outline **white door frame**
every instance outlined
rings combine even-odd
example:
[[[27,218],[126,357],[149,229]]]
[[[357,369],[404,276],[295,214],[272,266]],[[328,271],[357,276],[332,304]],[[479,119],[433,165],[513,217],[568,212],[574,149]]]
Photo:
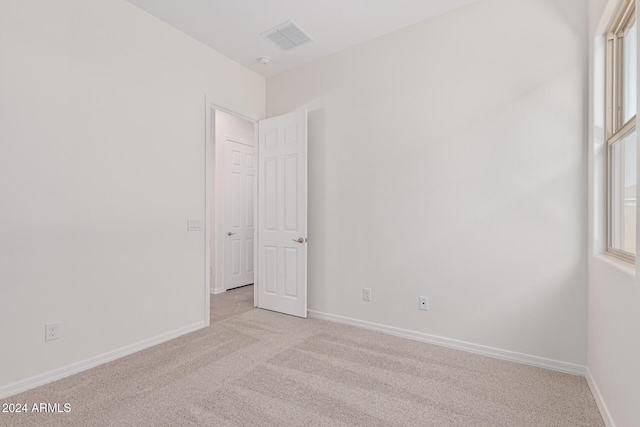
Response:
[[[211,209],[212,195],[214,191],[213,182],[220,183],[224,182],[223,168],[217,167],[211,160],[217,141],[211,131],[211,114],[218,110],[234,115],[255,124],[254,140],[257,148],[257,123],[259,119],[253,118],[218,105],[209,97],[205,95],[205,115],[206,119],[205,132],[205,181],[204,185],[205,197],[204,243],[205,249],[205,277],[204,296],[205,302],[204,313],[206,326],[210,325],[210,295],[212,291],[211,286],[211,244],[222,243],[218,246],[224,248],[224,220],[223,203],[218,202],[223,199],[223,195],[216,194],[216,224],[211,224]],[[219,293],[226,292],[222,284],[224,277],[224,251],[217,250],[215,264],[216,287],[212,292]],[[257,306],[257,286],[254,286],[254,306]],[[254,203],[254,217],[257,221],[257,203]],[[215,227],[214,234],[215,242],[210,239],[212,227]],[[257,245],[254,245],[254,263],[256,259]],[[255,268],[254,270],[254,284],[255,282]]]

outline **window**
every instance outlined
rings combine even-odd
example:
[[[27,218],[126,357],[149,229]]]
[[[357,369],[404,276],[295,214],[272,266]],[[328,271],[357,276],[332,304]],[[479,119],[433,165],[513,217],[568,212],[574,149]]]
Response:
[[[637,84],[637,39],[636,35],[635,0],[623,0],[620,8],[607,35],[607,92],[606,96],[607,162],[607,253],[629,262],[635,262],[636,250],[636,162],[637,137],[636,130]]]

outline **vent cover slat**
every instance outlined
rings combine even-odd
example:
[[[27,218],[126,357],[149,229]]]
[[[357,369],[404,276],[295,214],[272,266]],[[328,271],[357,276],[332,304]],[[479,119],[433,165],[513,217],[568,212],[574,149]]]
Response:
[[[282,33],[279,30],[268,35],[267,38],[280,47],[285,50],[291,49],[297,46],[297,44],[288,38]]]
[[[285,51],[290,50],[300,45],[313,41],[313,39],[296,24],[291,20],[289,20],[261,34],[261,35],[269,40]]]
[[[303,32],[294,26],[289,26],[278,30],[297,45],[299,45],[311,41],[310,37],[309,37]]]

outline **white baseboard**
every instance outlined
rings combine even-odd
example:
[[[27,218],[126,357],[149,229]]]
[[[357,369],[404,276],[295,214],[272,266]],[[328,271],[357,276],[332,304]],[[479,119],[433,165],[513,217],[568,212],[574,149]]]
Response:
[[[614,427],[616,426],[610,413],[607,406],[604,401],[597,385],[588,367],[587,366],[586,373],[586,379],[593,396],[595,400],[599,410],[604,422],[607,427]]]
[[[0,400],[28,390],[69,376],[92,368],[97,366],[123,357],[178,337],[205,327],[205,322],[200,322],[132,344],[79,362],[75,363],[20,381],[0,387]]]
[[[384,325],[311,310],[308,311],[309,317],[360,327],[392,335],[474,353],[505,360],[580,376],[585,376],[586,370],[585,366],[540,357],[466,342]]]
[[[226,289],[224,288],[212,288],[211,290],[211,294],[218,295],[216,294],[220,294],[226,292]]]

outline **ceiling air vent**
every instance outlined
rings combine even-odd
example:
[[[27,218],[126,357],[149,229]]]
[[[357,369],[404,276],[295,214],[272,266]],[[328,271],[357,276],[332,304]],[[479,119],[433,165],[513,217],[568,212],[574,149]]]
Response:
[[[314,40],[295,23],[291,20],[290,20],[260,34],[275,44],[282,49],[286,51],[290,50],[300,45],[313,41]]]

